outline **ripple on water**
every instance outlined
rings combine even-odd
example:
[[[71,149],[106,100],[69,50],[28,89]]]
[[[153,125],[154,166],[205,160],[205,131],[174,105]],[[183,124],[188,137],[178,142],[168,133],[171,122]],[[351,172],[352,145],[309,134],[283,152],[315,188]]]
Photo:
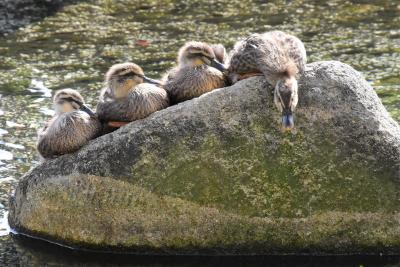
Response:
[[[8,161],[13,159],[13,154],[5,150],[0,149],[0,160]]]
[[[11,121],[6,121],[6,126],[10,128],[25,128],[25,125]]]
[[[0,140],[0,145],[1,145],[11,148],[16,149],[23,150],[26,148],[23,145],[11,143],[8,143]]]
[[[55,113],[55,111],[51,109],[45,107],[41,107],[39,110],[39,112],[47,116],[53,116]]]
[[[49,88],[45,86],[43,81],[35,79],[32,79],[31,83],[28,89],[27,90],[32,93],[41,95],[44,97],[50,98],[52,96],[52,92]]]
[[[8,211],[4,211],[4,210],[4,206],[0,203],[0,210],[3,210],[3,211],[0,211],[0,237],[8,235],[10,232],[10,228],[8,222]]]

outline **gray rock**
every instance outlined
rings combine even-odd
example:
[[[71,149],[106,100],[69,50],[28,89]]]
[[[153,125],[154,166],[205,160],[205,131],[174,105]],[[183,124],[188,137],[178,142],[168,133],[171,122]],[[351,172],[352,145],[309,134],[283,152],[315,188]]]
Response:
[[[394,253],[400,249],[400,197],[400,127],[388,114],[375,92],[359,73],[347,65],[334,61],[309,64],[305,74],[300,81],[300,100],[296,114],[296,133],[280,133],[280,113],[274,108],[272,88],[260,77],[243,80],[230,87],[219,89],[194,99],[155,113],[146,119],[131,123],[117,131],[94,140],[75,154],[66,155],[46,162],[35,168],[23,177],[11,202],[9,221],[12,227],[20,232],[74,246],[116,250],[123,249],[138,253],[238,254],[311,253]]]
[[[0,34],[9,33],[16,29],[32,22],[37,21],[50,14],[54,13],[62,6],[67,3],[77,2],[75,0],[2,0],[0,3]]]

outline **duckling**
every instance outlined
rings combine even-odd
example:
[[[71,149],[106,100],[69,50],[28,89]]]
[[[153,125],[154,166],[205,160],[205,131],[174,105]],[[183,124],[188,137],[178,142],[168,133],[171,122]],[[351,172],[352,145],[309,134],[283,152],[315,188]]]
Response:
[[[92,139],[98,137],[101,131],[101,124],[93,112],[85,105],[84,100],[80,93],[72,89],[64,89],[56,92],[53,99],[55,110],[55,116],[39,131],[38,136],[37,150],[44,159],[50,158],[74,152],[78,150]]]
[[[165,108],[169,106],[169,99],[166,91],[160,87],[160,82],[152,79],[145,76],[142,68],[135,64],[129,62],[127,63],[117,64],[111,67],[108,71],[105,78],[105,87],[101,92],[99,102],[97,106],[97,114],[100,120],[108,123],[108,126],[119,127],[132,121],[142,119],[154,112]]]
[[[212,46],[206,43],[192,41],[185,44],[179,51],[177,60],[178,62],[178,66],[169,71],[164,79],[164,87],[169,94],[172,105],[173,104],[179,103],[199,96],[214,89],[224,87],[226,83],[224,72],[228,69],[222,64],[225,58],[225,48],[220,44]]]
[[[297,37],[285,33],[281,31],[273,31],[260,34],[253,34],[245,39],[236,43],[229,59],[229,76],[233,82],[249,76],[260,75],[264,75],[267,81],[275,88],[274,93],[274,102],[279,111],[282,113],[282,130],[291,130],[294,126],[293,112],[297,105],[298,101],[298,91],[297,76],[304,72],[306,63],[306,51],[303,43]]]

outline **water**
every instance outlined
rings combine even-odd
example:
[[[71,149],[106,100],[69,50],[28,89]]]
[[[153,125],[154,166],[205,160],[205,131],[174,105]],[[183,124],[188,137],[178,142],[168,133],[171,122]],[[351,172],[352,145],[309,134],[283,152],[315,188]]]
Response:
[[[386,107],[396,120],[400,120],[400,2],[396,0],[369,0],[347,1],[343,0],[325,1],[276,1],[215,0],[211,1],[197,0],[182,1],[90,0],[67,6],[56,14],[0,38],[0,215],[5,219],[8,203],[8,196],[22,174],[40,162],[35,152],[36,131],[52,116],[51,95],[54,90],[67,87],[78,89],[85,97],[90,106],[94,107],[101,87],[104,73],[111,64],[130,60],[142,66],[149,77],[158,78],[174,64],[177,51],[186,40],[202,40],[214,43],[220,42],[230,49],[239,38],[250,33],[278,29],[291,32],[303,40],[307,49],[310,62],[321,60],[339,60],[349,64],[361,72],[377,91]],[[10,237],[3,219],[0,223],[0,262],[26,262],[26,254],[40,266],[40,260],[46,259],[59,266],[67,252],[63,250],[50,257],[46,251],[33,249],[32,241],[19,242]],[[369,263],[361,258],[336,258],[325,261],[333,264],[353,266]],[[374,264],[378,266],[400,264],[398,259],[377,258]],[[193,260],[176,262],[165,265],[192,266]],[[313,264],[310,259],[304,260],[304,266],[322,263],[318,257]],[[200,260],[197,265],[211,266],[217,263]],[[146,261],[143,265],[159,266],[157,262]],[[73,264],[79,264],[81,258],[77,257]],[[94,256],[91,264],[97,260]]]
[[[6,255],[18,255],[18,257],[9,257],[3,262],[5,266],[83,266],[140,266],[159,267],[163,266],[178,267],[191,267],[195,266],[206,267],[229,267],[233,266],[248,267],[259,267],[263,266],[280,267],[293,266],[300,267],[321,266],[332,267],[385,266],[396,267],[400,259],[398,256],[385,257],[375,256],[330,256],[320,257],[298,256],[258,256],[236,257],[212,257],[190,256],[171,257],[165,256],[134,256],[119,254],[106,254],[84,253],[73,251],[66,251],[59,247],[49,245],[36,240],[28,240],[22,238],[6,243],[9,246],[4,246],[1,251],[0,260]]]

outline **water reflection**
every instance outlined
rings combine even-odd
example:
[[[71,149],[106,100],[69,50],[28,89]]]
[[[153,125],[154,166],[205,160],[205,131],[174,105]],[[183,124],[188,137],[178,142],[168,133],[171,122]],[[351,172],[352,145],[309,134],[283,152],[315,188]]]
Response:
[[[8,152],[9,151],[1,150],[0,148],[0,160],[12,160],[13,158],[13,157],[12,153]]]
[[[41,241],[34,241],[22,237],[18,238],[3,238],[3,242],[7,243],[0,252],[0,262],[7,266],[115,266],[168,266],[185,267],[202,266],[207,267],[216,266],[220,267],[227,266],[278,266],[282,267],[289,266],[325,266],[329,267],[338,266],[344,267],[349,266],[400,266],[400,258],[397,256],[384,257],[376,256],[349,256],[335,257],[331,256],[321,257],[297,256],[252,256],[234,257],[222,256],[218,257],[192,256],[141,256],[118,254],[113,254],[83,253],[56,246],[52,246]]]
[[[10,231],[10,228],[8,224],[7,218],[8,216],[8,212],[2,212],[0,219],[0,237],[9,235]],[[5,207],[0,204],[0,208],[4,208]]]
[[[25,149],[25,147],[21,145],[17,144],[7,143],[0,141],[0,145],[3,145],[7,147],[18,149],[23,149],[21,150]]]
[[[31,82],[31,84],[28,89],[28,91],[34,94],[40,94],[44,97],[50,98],[52,95],[52,91],[44,85],[44,82],[39,80],[33,79]],[[34,101],[35,102],[40,102],[44,99],[43,98],[39,98]]]

